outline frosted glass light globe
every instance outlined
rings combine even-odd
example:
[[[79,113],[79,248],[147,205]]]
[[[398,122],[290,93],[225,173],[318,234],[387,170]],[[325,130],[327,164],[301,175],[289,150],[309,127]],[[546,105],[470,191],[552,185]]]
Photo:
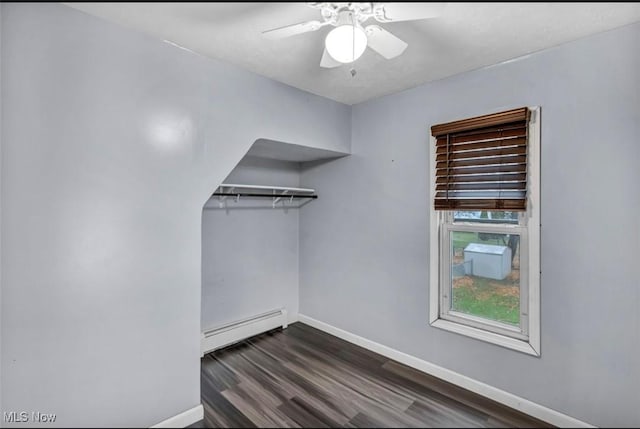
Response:
[[[364,30],[359,26],[347,24],[334,28],[327,36],[325,40],[325,45],[328,52],[332,58],[341,63],[351,63],[360,57],[363,53],[367,46],[367,38]]]

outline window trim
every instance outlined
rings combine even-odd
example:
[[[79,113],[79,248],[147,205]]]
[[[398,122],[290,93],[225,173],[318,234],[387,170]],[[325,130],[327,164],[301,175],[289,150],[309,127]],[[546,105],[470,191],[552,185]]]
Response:
[[[527,323],[528,339],[524,340],[472,326],[442,317],[440,313],[441,299],[440,290],[442,267],[440,259],[440,246],[445,235],[440,229],[441,225],[446,225],[448,212],[435,210],[433,202],[436,190],[435,182],[436,150],[435,137],[431,136],[429,143],[430,152],[429,191],[430,219],[429,294],[429,322],[431,326],[535,356],[540,356],[540,106],[533,106],[530,110],[527,177],[529,181],[525,225],[518,225],[526,230],[528,261],[527,285],[528,301]],[[505,224],[500,228],[509,228]],[[521,240],[521,252],[523,244]]]

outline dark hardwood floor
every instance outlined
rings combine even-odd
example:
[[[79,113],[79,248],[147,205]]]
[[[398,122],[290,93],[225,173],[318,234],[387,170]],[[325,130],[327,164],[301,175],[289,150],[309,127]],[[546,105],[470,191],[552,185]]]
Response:
[[[273,331],[206,355],[202,360],[201,379],[201,395],[205,414],[204,419],[190,427],[457,427],[550,427],[550,425],[502,405],[300,323],[294,323],[285,330]]]

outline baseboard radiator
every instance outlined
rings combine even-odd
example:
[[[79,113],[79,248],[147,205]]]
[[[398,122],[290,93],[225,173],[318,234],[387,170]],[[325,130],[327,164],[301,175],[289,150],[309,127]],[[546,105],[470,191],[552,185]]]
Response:
[[[212,329],[207,330],[202,333],[201,350],[201,357],[205,354],[248,338],[268,331],[280,327],[287,328],[287,312],[285,308],[281,308],[220,326]]]

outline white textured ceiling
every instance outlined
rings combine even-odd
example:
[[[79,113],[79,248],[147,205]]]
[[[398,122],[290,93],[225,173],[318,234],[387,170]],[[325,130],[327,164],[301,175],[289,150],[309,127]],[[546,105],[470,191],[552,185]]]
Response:
[[[348,104],[353,104],[463,72],[498,63],[582,37],[640,21],[640,3],[448,3],[441,17],[426,20],[380,24],[410,45],[401,56],[388,61],[369,49],[355,64],[357,75],[352,78],[347,65],[332,69],[319,68],[324,38],[330,27],[280,40],[268,40],[261,35],[261,31],[308,20],[320,19],[320,12],[302,3],[68,3],[69,6],[172,42],[209,57],[217,58],[298,88]]]

